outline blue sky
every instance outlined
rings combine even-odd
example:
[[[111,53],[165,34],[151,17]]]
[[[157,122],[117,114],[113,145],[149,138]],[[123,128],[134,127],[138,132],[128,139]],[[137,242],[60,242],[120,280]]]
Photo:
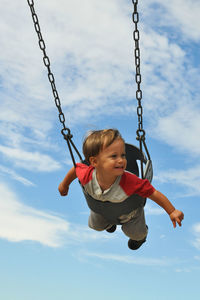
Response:
[[[38,44],[27,1],[12,1],[0,0],[1,15],[0,22],[1,43],[0,68],[0,124],[0,244],[1,254],[0,263],[1,299],[7,300],[102,299],[136,298],[141,300],[190,299],[196,298],[199,293],[200,255],[200,218],[199,214],[200,170],[200,146],[199,133],[200,127],[199,80],[200,2],[193,0],[173,0],[169,1],[153,0],[139,1],[141,44],[141,61],[144,119],[148,147],[153,161],[154,171],[153,185],[167,196],[176,208],[184,211],[185,217],[182,227],[174,229],[167,214],[149,199],[145,208],[149,233],[147,242],[135,253],[127,248],[127,239],[119,229],[114,233],[96,232],[86,227],[89,211],[77,182],[71,185],[68,198],[60,197],[57,190],[58,185],[71,165],[66,145],[60,133],[60,125]],[[48,0],[34,1],[40,22],[66,119],[66,123],[72,130],[74,141],[80,150],[84,135],[88,130],[114,127],[119,129],[126,141],[137,145],[136,136],[137,123],[135,93],[133,47],[132,1],[118,0]]]

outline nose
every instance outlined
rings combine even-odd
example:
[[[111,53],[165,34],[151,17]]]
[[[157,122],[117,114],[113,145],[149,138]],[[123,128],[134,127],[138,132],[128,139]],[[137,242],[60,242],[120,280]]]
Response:
[[[124,159],[120,156],[118,156],[118,162],[122,162],[123,160]]]
[[[121,156],[120,156],[118,158],[118,162],[121,163],[127,160],[126,159],[123,155],[123,157]]]
[[[125,169],[126,169],[127,163],[126,159],[122,157],[121,156],[117,162],[117,165],[122,168]]]

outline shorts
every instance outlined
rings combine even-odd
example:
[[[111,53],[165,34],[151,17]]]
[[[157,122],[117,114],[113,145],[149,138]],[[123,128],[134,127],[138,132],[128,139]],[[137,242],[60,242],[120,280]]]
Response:
[[[121,225],[121,228],[125,235],[134,240],[138,241],[143,239],[147,236],[148,230],[146,225],[144,211],[144,207],[134,210],[133,216],[134,215],[130,220],[126,222]],[[102,231],[108,229],[114,224],[110,224],[103,216],[92,211],[91,211],[88,222],[89,227],[93,229],[98,231]]]

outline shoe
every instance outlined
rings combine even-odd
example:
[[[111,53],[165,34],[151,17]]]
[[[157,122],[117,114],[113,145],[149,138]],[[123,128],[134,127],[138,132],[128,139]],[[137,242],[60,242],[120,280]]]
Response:
[[[110,228],[106,229],[107,232],[112,233],[116,230],[117,226],[116,225],[112,225]]]
[[[138,250],[136,249],[140,248],[141,245],[146,241],[146,237],[142,240],[138,241],[130,239],[129,239],[128,243],[128,247],[132,250]]]

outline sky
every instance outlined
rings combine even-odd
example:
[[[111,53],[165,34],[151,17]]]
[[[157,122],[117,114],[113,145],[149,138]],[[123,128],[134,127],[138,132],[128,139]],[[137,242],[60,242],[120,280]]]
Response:
[[[199,48],[200,38],[200,2],[196,0],[172,0],[168,1],[154,0],[139,1],[138,8],[140,17],[139,28],[140,32],[143,118],[147,145],[153,162],[154,176],[152,184],[169,198],[176,208],[183,211],[185,216],[182,226],[175,229],[165,211],[149,199],[145,207],[146,219],[149,229],[147,241],[138,251],[131,251],[127,246],[128,239],[118,226],[116,233],[97,232],[87,227],[89,211],[77,181],[72,183],[68,197],[61,197],[58,192],[58,185],[72,165],[65,140],[60,133],[62,129],[43,62],[27,1],[12,1],[0,0],[0,44],[1,48],[0,63],[0,245],[1,252],[0,261],[1,300],[44,300],[67,299],[79,300],[122,299],[127,298],[144,300],[191,299],[197,298],[200,292],[199,284],[200,266],[200,141],[199,137],[200,125],[200,72]],[[138,146],[136,139],[137,121],[135,93],[136,89],[135,78],[132,12],[133,8],[132,1],[118,0],[35,0],[35,9],[38,15],[47,53],[50,60],[67,125],[71,130],[74,142],[81,152],[83,138],[89,130],[117,127],[126,141]]]

